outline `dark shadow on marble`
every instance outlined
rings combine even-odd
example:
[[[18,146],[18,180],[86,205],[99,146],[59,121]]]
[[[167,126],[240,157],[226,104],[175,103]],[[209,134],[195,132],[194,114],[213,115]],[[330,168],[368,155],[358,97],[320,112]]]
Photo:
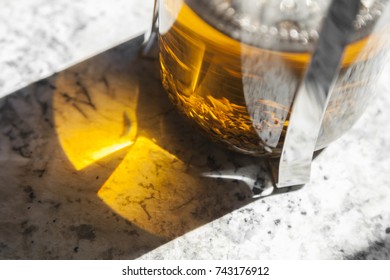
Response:
[[[139,37],[126,43],[0,99],[0,259],[133,259],[169,241],[253,201],[250,190],[241,181],[205,178],[202,174],[212,172],[222,175],[225,170],[239,171],[250,165],[262,166],[265,162],[228,151],[206,139],[173,108],[160,84],[157,61],[139,58],[138,52],[143,38]],[[105,148],[104,139],[108,139]]]
[[[368,247],[363,250],[357,252],[353,254],[345,256],[346,261],[347,260],[389,260],[390,258],[390,237],[373,242],[369,247]],[[389,233],[386,234],[390,234],[390,231]]]

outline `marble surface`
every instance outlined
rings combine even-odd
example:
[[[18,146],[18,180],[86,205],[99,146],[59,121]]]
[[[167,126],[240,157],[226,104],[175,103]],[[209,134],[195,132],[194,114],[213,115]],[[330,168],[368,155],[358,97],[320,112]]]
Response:
[[[117,0],[113,3],[107,0],[79,0],[75,1],[59,0],[1,0],[0,19],[0,96],[22,87],[85,59],[143,32],[148,29],[151,21],[151,11],[153,7],[153,0]]]
[[[390,104],[389,63],[378,86],[377,95],[364,115],[351,130],[321,153],[314,162],[311,183],[298,190],[254,200],[247,186],[239,180],[209,179],[203,174],[243,174],[264,176],[265,162],[238,155],[208,141],[174,110],[161,86],[156,61],[138,57],[141,36],[124,44],[12,93],[0,99],[0,259],[308,259],[390,259],[390,125],[388,121]],[[34,56],[27,55],[21,60],[15,59],[1,77],[3,96],[10,88],[27,84],[41,76],[38,72],[15,78],[14,72],[22,73],[24,59],[35,60]],[[39,47],[50,65],[45,75],[75,61],[73,51],[64,64],[50,46]],[[53,6],[42,0],[33,3],[46,3],[49,10],[63,2],[65,12],[73,15],[88,10],[77,6],[67,7],[65,1],[56,1]],[[18,47],[23,35],[19,39],[0,43],[7,46],[9,53],[24,53],[31,49]],[[6,1],[10,12],[24,9],[26,1]],[[119,35],[112,34],[107,46],[121,40]],[[53,21],[71,34],[66,24],[57,22]],[[82,52],[87,57],[99,49]],[[11,57],[1,54],[1,60]],[[90,48],[97,46],[92,40]],[[88,1],[80,1],[88,7]]]

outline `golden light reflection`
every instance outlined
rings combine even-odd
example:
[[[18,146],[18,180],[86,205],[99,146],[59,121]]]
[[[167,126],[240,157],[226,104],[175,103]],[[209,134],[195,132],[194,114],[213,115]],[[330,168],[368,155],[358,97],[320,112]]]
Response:
[[[141,136],[135,142],[122,162],[98,192],[98,196],[112,209],[123,217],[144,229],[159,236],[174,237],[182,234],[200,225],[202,221],[194,219],[193,215],[199,205],[196,201],[197,193],[201,190],[200,183],[197,178],[188,174],[187,165],[175,156],[160,147],[152,141]]]
[[[213,165],[213,159],[202,156],[196,159],[187,151],[193,147],[187,143],[194,143],[195,139],[185,136],[192,133],[192,129],[183,123],[177,121],[177,114],[171,114],[172,106],[163,90],[154,61],[141,60],[137,59],[139,45],[134,44],[122,51],[111,51],[64,71],[57,75],[54,86],[53,105],[54,124],[60,144],[65,154],[76,170],[81,170],[87,167],[96,175],[110,173],[108,179],[96,189],[98,197],[112,210],[143,230],[160,237],[174,238],[223,215],[246,203],[246,195],[238,184],[227,186],[200,177],[200,169]],[[127,153],[122,159],[123,153],[117,158],[115,152],[125,148]],[[107,167],[107,161],[114,162],[116,168]],[[215,106],[223,107],[227,105],[214,100]],[[197,162],[193,166],[188,162]],[[204,144],[196,143],[200,147]],[[175,153],[180,154],[180,158]]]
[[[56,90],[53,96],[54,120],[59,141],[65,154],[76,170],[81,170],[95,163],[98,172],[100,167],[96,163],[119,150],[128,147],[127,154],[98,191],[98,197],[111,209],[147,232],[160,236],[173,238],[207,222],[210,218],[204,209],[207,199],[199,199],[206,189],[197,176],[191,175],[188,171],[189,166],[174,155],[160,147],[155,141],[142,135],[147,131],[146,127],[138,128],[137,112],[140,123],[146,126],[141,117],[150,118],[148,113],[158,114],[168,109],[163,106],[154,107],[155,102],[140,102],[138,105],[140,76],[124,71],[120,73],[86,64],[61,73],[56,80]],[[155,83],[160,83],[156,78]],[[151,92],[147,98],[151,98]]]
[[[136,136],[137,128],[136,112],[138,96],[138,83],[130,80],[128,84],[121,83],[121,87],[116,87],[114,92],[111,88],[110,90],[106,77],[99,80],[82,79],[82,74],[64,71],[57,79],[56,87],[60,89],[53,97],[53,105],[56,110],[54,116],[57,134],[61,145],[68,158],[76,170],[80,170],[103,158],[132,144]],[[118,82],[113,75],[109,82]]]

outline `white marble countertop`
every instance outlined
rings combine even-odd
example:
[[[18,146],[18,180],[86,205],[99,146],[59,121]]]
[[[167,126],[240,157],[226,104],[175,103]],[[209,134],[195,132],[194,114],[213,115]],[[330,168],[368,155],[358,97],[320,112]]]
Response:
[[[118,0],[113,3],[107,0],[79,0],[75,1],[57,0],[6,0],[1,2],[0,17],[0,96],[13,91],[85,59],[145,31],[149,27],[151,20],[151,10],[153,6],[153,0]]]
[[[213,203],[203,205],[196,217],[185,221],[182,232],[163,230],[170,237],[152,238],[147,223],[141,230],[130,228],[130,223],[114,214],[112,209],[105,209],[89,197],[96,189],[87,185],[104,177],[111,178],[107,163],[76,172],[57,148],[53,133],[49,133],[50,127],[43,129],[35,127],[30,134],[23,133],[33,124],[34,114],[28,108],[55,98],[46,91],[39,97],[40,83],[13,94],[15,90],[37,81],[132,37],[147,28],[152,1],[120,0],[116,1],[98,0],[67,1],[63,0],[3,0],[0,12],[0,124],[1,131],[0,142],[0,258],[77,258],[89,259],[118,258],[123,259],[137,257],[145,259],[384,259],[390,259],[390,121],[390,85],[388,81],[390,62],[380,82],[377,95],[364,115],[353,128],[340,139],[330,145],[314,162],[311,183],[297,191],[252,201],[233,190],[232,195],[237,197],[238,204],[228,202],[230,195],[213,196]],[[67,88],[68,73],[81,73],[91,65],[106,65],[105,56],[120,60],[120,54],[112,52],[73,70],[56,75],[42,84],[47,88]],[[32,159],[35,151],[42,149],[43,158],[54,151],[58,158],[45,161]],[[206,148],[198,154],[206,156],[209,165],[218,164],[209,159]],[[145,119],[143,133],[153,134]],[[22,141],[15,136],[18,130],[26,139]],[[166,141],[156,133],[157,143]],[[187,156],[185,150],[178,150],[177,154],[183,153],[183,159]],[[146,87],[145,91],[152,94],[153,89]],[[122,160],[128,156],[122,154],[117,157]],[[32,93],[37,102],[29,100]],[[181,213],[190,217],[192,211]],[[211,213],[215,207],[216,214],[217,218]],[[159,84],[155,76],[154,86]],[[64,112],[65,106],[57,111]],[[162,105],[169,111],[169,105]]]

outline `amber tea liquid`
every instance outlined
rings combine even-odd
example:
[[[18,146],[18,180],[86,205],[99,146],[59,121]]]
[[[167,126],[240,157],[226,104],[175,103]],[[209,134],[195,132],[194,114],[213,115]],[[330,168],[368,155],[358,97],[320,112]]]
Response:
[[[271,70],[281,64],[284,69],[288,69],[293,92],[302,78],[303,72],[310,60],[310,53],[272,51],[244,44],[218,31],[203,20],[192,10],[187,5],[183,4],[172,26],[164,33],[159,35],[160,60],[163,84],[176,106],[187,116],[198,124],[212,138],[225,142],[232,148],[249,154],[278,156],[283,143],[284,134],[288,123],[288,117],[284,120],[277,117],[271,110],[267,119],[261,123],[269,128],[283,126],[282,133],[278,145],[270,151],[258,136],[248,112],[243,89],[243,81],[252,79],[265,83],[270,82],[261,71],[243,71],[242,60],[243,54],[248,59],[260,60],[264,57],[264,68]],[[355,61],[360,50],[365,44],[365,40],[360,40],[347,47],[342,64],[342,69],[346,68]],[[274,101],[264,100],[268,106],[283,110],[287,116],[289,108]],[[276,94],[282,95],[286,93],[282,86]]]

